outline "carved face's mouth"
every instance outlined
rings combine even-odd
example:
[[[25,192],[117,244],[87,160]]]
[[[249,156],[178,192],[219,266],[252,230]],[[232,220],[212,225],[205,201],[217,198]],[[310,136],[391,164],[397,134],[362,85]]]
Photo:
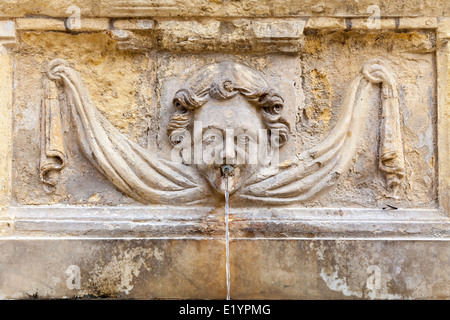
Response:
[[[234,167],[232,165],[228,164],[225,164],[221,166],[221,171],[223,176],[226,178],[233,175],[234,173]]]
[[[230,165],[226,164],[228,165],[218,166],[220,167],[215,168],[215,178],[213,186],[220,194],[224,194],[228,189],[229,194],[233,194],[241,185],[242,166]]]
[[[230,195],[237,191],[242,185],[244,181],[243,176],[242,176],[245,171],[245,165],[240,166],[236,165],[225,165],[229,167],[224,167],[224,165],[215,165],[211,166],[199,166],[198,169],[206,179],[214,190],[220,194],[224,196],[227,189]],[[229,172],[224,173],[224,168],[228,168]]]

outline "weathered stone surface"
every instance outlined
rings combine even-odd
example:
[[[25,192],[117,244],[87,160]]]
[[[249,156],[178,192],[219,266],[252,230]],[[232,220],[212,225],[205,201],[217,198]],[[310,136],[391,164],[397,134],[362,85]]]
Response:
[[[65,297],[136,298],[140,299],[167,298],[179,298],[220,299],[224,294],[224,249],[221,240],[153,240],[129,241],[125,240],[111,241],[106,240],[92,241],[66,240],[1,241],[0,245],[3,256],[0,268],[0,298],[28,298],[36,294],[38,298]],[[70,290],[67,284],[70,275],[65,272],[72,264],[80,268],[81,284],[80,290]]]
[[[306,21],[301,18],[268,19],[252,19],[222,20],[224,21],[208,19],[199,21],[188,21],[159,20],[157,24],[158,37],[158,44],[162,50],[175,51],[181,52],[186,51],[206,52],[211,51],[233,52],[237,51],[244,52],[297,52],[300,48],[300,41]]]
[[[224,299],[226,295],[225,276],[225,251],[223,239],[196,239],[104,240],[0,240],[1,259],[0,266],[0,297],[4,299],[51,298],[95,298],[162,299],[174,298],[199,299]],[[295,239],[275,240],[255,239],[249,240],[237,239],[231,241],[231,299],[450,299],[449,276],[450,245],[445,241],[407,241],[303,240]],[[71,286],[74,268],[69,266],[78,266],[80,273],[80,288]]]
[[[232,289],[232,296],[237,299],[303,299],[430,299],[447,299],[450,293],[448,285],[449,247],[448,242],[433,242],[357,241],[262,240],[232,242],[234,275]],[[420,252],[427,256],[428,260],[419,262]],[[372,281],[379,276],[377,284]]]

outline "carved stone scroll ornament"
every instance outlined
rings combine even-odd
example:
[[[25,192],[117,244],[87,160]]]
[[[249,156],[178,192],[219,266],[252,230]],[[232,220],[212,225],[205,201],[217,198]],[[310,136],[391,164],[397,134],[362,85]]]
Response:
[[[404,178],[404,164],[399,113],[399,104],[396,84],[392,74],[382,61],[369,61],[350,85],[342,107],[340,118],[325,140],[311,149],[303,151],[290,160],[277,164],[273,162],[260,166],[241,165],[233,163],[234,172],[230,189],[234,198],[265,204],[287,204],[304,201],[334,185],[340,176],[348,170],[356,150],[357,142],[364,129],[371,89],[377,84],[381,84],[382,118],[379,152],[380,168],[385,174],[388,187],[398,185]],[[49,62],[48,81],[60,81],[66,95],[79,145],[88,159],[121,191],[141,202],[151,204],[200,203],[207,200],[212,194],[212,190],[223,194],[224,180],[219,166],[191,165],[157,158],[148,150],[131,141],[118,131],[96,108],[80,75],[63,60],[57,59]],[[179,90],[175,95],[174,104],[177,110],[172,116],[168,128],[169,139],[176,146],[181,141],[193,120],[204,119],[207,127],[225,131],[231,123],[226,120],[229,114],[235,127],[255,128],[264,127],[270,132],[278,132],[278,146],[282,146],[289,136],[289,126],[281,116],[284,101],[280,95],[270,88],[259,73],[240,64],[226,62],[207,66],[193,76],[188,86]],[[45,126],[56,130],[45,130],[47,144],[52,145],[54,139],[62,136],[61,126],[51,124],[60,118],[48,117]],[[64,155],[63,144],[58,142],[57,149]],[[222,148],[223,153],[227,153],[226,148]]]

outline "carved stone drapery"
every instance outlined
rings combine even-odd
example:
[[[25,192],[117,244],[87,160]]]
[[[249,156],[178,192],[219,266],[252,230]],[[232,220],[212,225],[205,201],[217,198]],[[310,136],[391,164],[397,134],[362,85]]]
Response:
[[[64,144],[60,104],[58,98],[58,94],[55,82],[45,79],[43,86],[43,96],[41,108],[41,129],[42,139],[40,166],[40,176],[41,180],[44,184],[46,190],[50,192],[56,186],[57,182],[55,179],[49,176],[52,172],[61,170],[64,167],[67,160]]]
[[[385,174],[388,187],[392,188],[400,184],[403,180],[405,176],[403,146],[400,121],[398,90],[395,79],[386,67],[380,61],[373,64],[367,64],[363,70],[366,79],[373,83],[381,83],[381,101],[382,105],[381,122],[380,127],[381,131],[379,157],[379,168]]]
[[[334,185],[342,174],[348,170],[355,153],[357,144],[364,128],[370,90],[373,84],[382,83],[382,135],[380,143],[380,168],[386,175],[387,184],[390,187],[401,182],[404,177],[404,170],[403,147],[401,143],[401,138],[398,96],[393,97],[392,92],[397,89],[393,76],[384,63],[378,60],[374,60],[365,64],[361,75],[357,76],[349,86],[341,111],[341,116],[325,140],[318,145],[297,155],[296,159],[287,161],[280,165],[280,172],[256,175],[253,178],[243,190],[242,197],[266,203],[286,204],[306,200],[312,197]],[[388,96],[386,91],[391,92]]]
[[[381,106],[382,110],[381,139],[379,148],[380,170],[385,173],[388,187],[398,185],[404,178],[404,164],[397,89],[393,75],[382,61],[370,61],[364,67],[361,75],[357,75],[350,85],[343,104],[340,117],[326,139],[311,149],[303,151],[292,159],[281,164],[264,167],[244,181],[243,186],[232,196],[238,199],[256,201],[261,204],[288,204],[306,200],[333,186],[341,175],[348,170],[355,153],[358,140],[363,130],[368,107],[370,90],[377,84],[381,84]],[[157,158],[147,150],[125,137],[97,110],[80,75],[63,60],[57,59],[49,63],[48,79],[51,92],[55,87],[52,81],[61,81],[67,98],[78,142],[85,155],[101,173],[105,175],[119,190],[139,201],[147,204],[198,203],[206,201],[212,194],[210,189],[194,166],[187,165]],[[55,156],[47,146],[57,146],[56,158],[60,160],[59,166],[41,165],[41,173],[44,178],[51,169],[59,170],[64,164],[64,154],[62,140],[62,129],[57,115],[48,110],[48,106],[57,107],[53,95],[47,95],[43,103],[46,119],[43,131],[46,135],[45,152],[40,164],[46,164],[50,158]],[[247,74],[243,78],[255,77],[247,67],[234,67]],[[52,184],[52,180],[47,180],[46,184]],[[210,79],[215,79],[216,75],[212,74]]]
[[[48,79],[62,81],[70,109],[73,124],[77,137],[78,142],[85,155],[101,173],[108,177],[118,189],[137,200],[144,203],[169,203],[175,198],[184,203],[196,202],[204,199],[207,193],[198,182],[195,171],[191,170],[186,170],[185,166],[172,163],[163,159],[156,159],[149,150],[143,148],[121,134],[95,107],[87,89],[80,76],[76,71],[69,67],[66,61],[59,59],[51,61],[48,68]],[[50,141],[55,137],[49,136]]]

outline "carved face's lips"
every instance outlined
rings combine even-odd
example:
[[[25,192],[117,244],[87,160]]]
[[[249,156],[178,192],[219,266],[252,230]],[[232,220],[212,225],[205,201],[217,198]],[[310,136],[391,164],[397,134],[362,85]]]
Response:
[[[244,180],[243,174],[245,171],[245,165],[240,166],[232,165],[233,169],[229,176],[224,176],[220,165],[216,165],[212,166],[199,166],[199,170],[203,175],[215,191],[220,194],[224,195],[227,188],[227,181],[228,183],[228,191],[230,195],[237,191],[243,184]]]
[[[213,186],[219,193],[224,194],[228,187],[229,194],[232,194],[241,187],[242,183],[241,178],[243,168],[240,166],[230,165],[233,167],[233,171],[227,176],[223,175],[222,171],[221,166],[215,168],[215,179],[213,183]]]

